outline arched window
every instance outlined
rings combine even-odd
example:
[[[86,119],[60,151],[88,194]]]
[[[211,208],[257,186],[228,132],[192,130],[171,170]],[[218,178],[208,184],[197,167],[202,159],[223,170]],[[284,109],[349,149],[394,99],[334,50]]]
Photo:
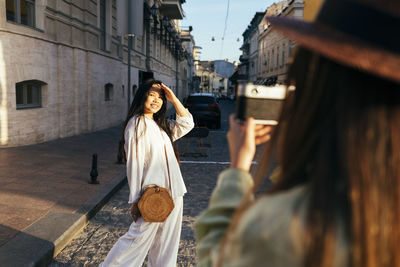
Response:
[[[26,80],[28,81],[24,81],[17,83],[16,84],[16,108],[18,109],[35,108],[42,107],[42,86],[47,84],[43,82],[38,80]]]
[[[107,83],[104,87],[104,91],[105,101],[111,101],[113,96],[113,84],[111,83]]]

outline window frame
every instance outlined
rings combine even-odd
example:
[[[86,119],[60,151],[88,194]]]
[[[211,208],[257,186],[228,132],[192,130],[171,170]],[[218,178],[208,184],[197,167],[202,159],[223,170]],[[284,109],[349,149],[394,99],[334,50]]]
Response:
[[[43,89],[42,87],[47,83],[37,80],[27,80],[20,82],[16,83],[15,87],[16,99],[16,109],[19,110],[24,109],[41,108],[43,107],[42,103],[43,95],[42,97]],[[17,91],[21,90],[22,88],[22,93],[23,103],[18,103],[18,98],[19,92]],[[32,89],[31,95],[32,101],[33,102],[29,103],[28,102],[28,96],[29,94],[28,89]],[[34,97],[34,92],[34,88],[37,94],[36,101],[33,101]]]
[[[99,40],[100,42],[100,49],[104,51],[107,51],[107,5],[107,0],[99,0],[99,22],[100,36]]]
[[[112,101],[113,99],[113,89],[114,85],[111,83],[107,83],[106,85],[105,83],[104,90],[104,101],[109,102],[107,101]]]
[[[14,7],[14,12],[15,12],[14,16],[14,20],[8,18],[7,14],[6,17],[6,21],[29,27],[36,28],[36,5],[35,0],[6,0],[6,14],[7,12],[7,1],[9,1],[13,3]],[[21,1],[25,1],[26,3],[27,20],[26,23],[22,23],[21,6]]]
[[[275,69],[279,69],[278,68],[280,64],[279,63],[280,50],[279,47],[277,47],[276,54],[276,62]]]
[[[273,48],[271,53],[272,63],[270,67],[270,71],[273,71],[274,67],[274,62],[275,56],[274,58],[275,53],[274,55],[274,50]]]

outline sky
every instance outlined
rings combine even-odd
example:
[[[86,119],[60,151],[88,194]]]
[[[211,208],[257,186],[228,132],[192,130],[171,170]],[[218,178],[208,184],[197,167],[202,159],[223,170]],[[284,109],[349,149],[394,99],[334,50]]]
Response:
[[[231,62],[235,61],[239,62],[239,57],[242,53],[240,48],[243,43],[243,38],[242,34],[250,23],[256,12],[264,12],[267,7],[279,0],[191,0],[187,0],[182,6],[185,17],[181,22],[181,26],[193,26],[192,34],[194,38],[196,46],[202,47],[200,56],[200,60],[212,60],[227,59]],[[226,16],[229,2],[229,12],[228,14],[224,40],[223,40]],[[213,36],[216,41],[211,41]]]

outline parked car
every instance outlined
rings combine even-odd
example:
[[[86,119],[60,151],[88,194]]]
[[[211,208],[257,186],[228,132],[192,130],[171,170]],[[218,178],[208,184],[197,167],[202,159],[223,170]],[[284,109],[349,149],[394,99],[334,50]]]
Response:
[[[229,99],[226,95],[222,94],[218,96],[217,99],[218,100],[229,100]]]
[[[185,102],[184,105],[190,112],[193,116],[196,126],[202,126],[204,125],[210,128],[214,128],[219,129],[221,126],[221,113],[219,105],[217,100],[215,96],[211,94],[197,93],[198,94],[193,94],[188,97]]]

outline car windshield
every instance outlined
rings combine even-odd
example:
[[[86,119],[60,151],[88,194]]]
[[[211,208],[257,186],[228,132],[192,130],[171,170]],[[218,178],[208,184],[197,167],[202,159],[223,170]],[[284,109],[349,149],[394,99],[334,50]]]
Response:
[[[216,102],[214,97],[208,96],[189,96],[187,100],[187,103],[196,103],[209,104],[214,103]]]

